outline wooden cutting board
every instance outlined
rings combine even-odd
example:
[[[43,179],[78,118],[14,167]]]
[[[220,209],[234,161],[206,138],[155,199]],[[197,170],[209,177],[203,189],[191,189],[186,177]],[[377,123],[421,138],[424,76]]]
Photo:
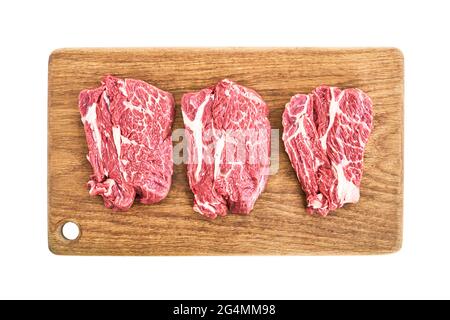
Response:
[[[56,254],[79,255],[274,255],[327,254],[372,254],[393,252],[401,248],[403,200],[403,56],[397,49],[385,48],[352,49],[248,48],[215,48],[211,49],[173,48],[155,48],[151,49],[61,49],[52,53],[49,62],[48,113],[48,236],[50,250]],[[172,187],[166,199],[155,205],[143,205],[136,202],[127,213],[118,213],[105,208],[101,198],[89,196],[85,183],[92,171],[86,157],[87,147],[78,109],[78,94],[83,89],[99,86],[101,78],[106,74],[143,80],[173,93],[176,103],[175,129],[183,127],[180,105],[181,94],[209,86],[226,77],[258,91],[269,106],[271,127],[282,130],[281,117],[285,105],[293,94],[311,92],[316,86],[324,84],[342,87],[359,87],[370,95],[374,104],[374,128],[365,152],[365,167],[359,203],[348,205],[325,218],[308,215],[305,211],[305,198],[282,144],[280,131],[279,171],[270,177],[266,189],[257,201],[254,209],[250,216],[231,215],[211,221],[192,211],[193,197],[189,188],[184,165],[175,165]],[[71,242],[61,235],[61,226],[68,221],[76,222],[81,230],[80,236]]]

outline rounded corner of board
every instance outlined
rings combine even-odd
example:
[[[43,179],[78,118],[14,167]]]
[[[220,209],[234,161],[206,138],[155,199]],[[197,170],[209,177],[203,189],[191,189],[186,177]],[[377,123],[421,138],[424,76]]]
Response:
[[[56,48],[58,49],[54,49],[50,52],[48,60],[48,65],[51,66],[53,64],[54,60],[58,58],[62,55],[68,50],[64,48]]]

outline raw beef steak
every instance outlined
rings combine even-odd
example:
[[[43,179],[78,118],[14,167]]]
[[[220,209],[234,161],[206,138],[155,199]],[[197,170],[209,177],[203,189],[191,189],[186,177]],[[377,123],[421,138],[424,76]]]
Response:
[[[130,79],[123,80],[107,75],[102,82],[102,86],[96,89],[84,90],[79,94],[79,108],[89,151],[87,157],[93,168],[93,174],[88,183],[90,195],[102,195],[106,207],[121,210],[127,210],[132,204],[136,195],[144,205],[154,203],[165,198],[170,188],[173,170],[171,128],[174,116],[174,100],[171,94],[142,81]]]
[[[239,85],[229,80],[222,80],[217,85],[196,92],[183,95],[182,100],[182,110],[188,149],[188,158],[187,173],[191,189],[194,195],[194,210],[207,217],[214,218],[218,215],[225,216],[228,207],[232,213],[247,214],[252,210],[256,200],[265,187],[268,178],[270,159],[270,124],[268,118],[268,107],[261,97],[254,91]]]
[[[296,172],[307,199],[307,209],[309,213],[318,213],[325,216],[331,211],[341,207],[346,203],[355,203],[359,200],[360,194],[359,189],[362,176],[364,150],[372,128],[372,102],[368,95],[358,89],[348,89],[342,90],[334,87],[323,86],[316,88],[310,95],[300,94],[293,96],[287,105],[283,114],[283,140],[292,165]]]

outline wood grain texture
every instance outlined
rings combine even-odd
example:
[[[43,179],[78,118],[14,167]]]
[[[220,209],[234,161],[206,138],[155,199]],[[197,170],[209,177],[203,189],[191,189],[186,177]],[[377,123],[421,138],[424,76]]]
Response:
[[[286,255],[309,254],[373,254],[393,252],[401,248],[403,200],[403,56],[397,49],[385,48],[352,49],[250,48],[216,48],[212,49],[172,48],[149,49],[60,49],[51,54],[49,64],[48,111],[48,234],[50,250],[57,254],[88,255]],[[342,87],[358,87],[368,93],[374,102],[374,128],[366,150],[360,203],[348,205],[325,218],[306,214],[304,195],[280,139],[279,169],[277,174],[270,176],[266,189],[257,201],[251,216],[230,215],[210,221],[192,211],[193,197],[188,185],[185,165],[175,165],[172,187],[167,198],[157,205],[144,205],[136,203],[127,213],[118,213],[105,208],[100,197],[90,197],[85,185],[92,170],[86,158],[87,147],[78,109],[77,96],[82,89],[98,86],[102,77],[107,74],[144,80],[174,94],[176,101],[176,116],[173,128],[183,128],[179,99],[183,93],[201,89],[227,77],[259,92],[270,108],[270,121],[273,129],[282,129],[281,117],[284,106],[295,93],[308,93],[318,85],[325,84]],[[66,221],[73,221],[80,225],[82,235],[75,241],[65,240],[61,234],[61,225]]]

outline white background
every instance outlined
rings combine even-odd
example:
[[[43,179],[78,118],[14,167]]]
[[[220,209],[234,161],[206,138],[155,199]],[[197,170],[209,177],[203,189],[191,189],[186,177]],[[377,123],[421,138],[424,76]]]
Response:
[[[157,1],[79,1],[70,4],[60,1],[2,1],[0,5],[0,107],[1,153],[0,200],[0,298],[178,298],[183,299],[224,298],[450,298],[450,245],[449,146],[450,91],[449,38],[450,23],[448,1],[375,1],[371,4],[360,1],[217,1]],[[368,257],[65,257],[51,255],[47,248],[46,175],[47,59],[54,48],[79,46],[395,46],[403,51],[405,58],[405,170],[404,245],[400,252],[392,255]]]

